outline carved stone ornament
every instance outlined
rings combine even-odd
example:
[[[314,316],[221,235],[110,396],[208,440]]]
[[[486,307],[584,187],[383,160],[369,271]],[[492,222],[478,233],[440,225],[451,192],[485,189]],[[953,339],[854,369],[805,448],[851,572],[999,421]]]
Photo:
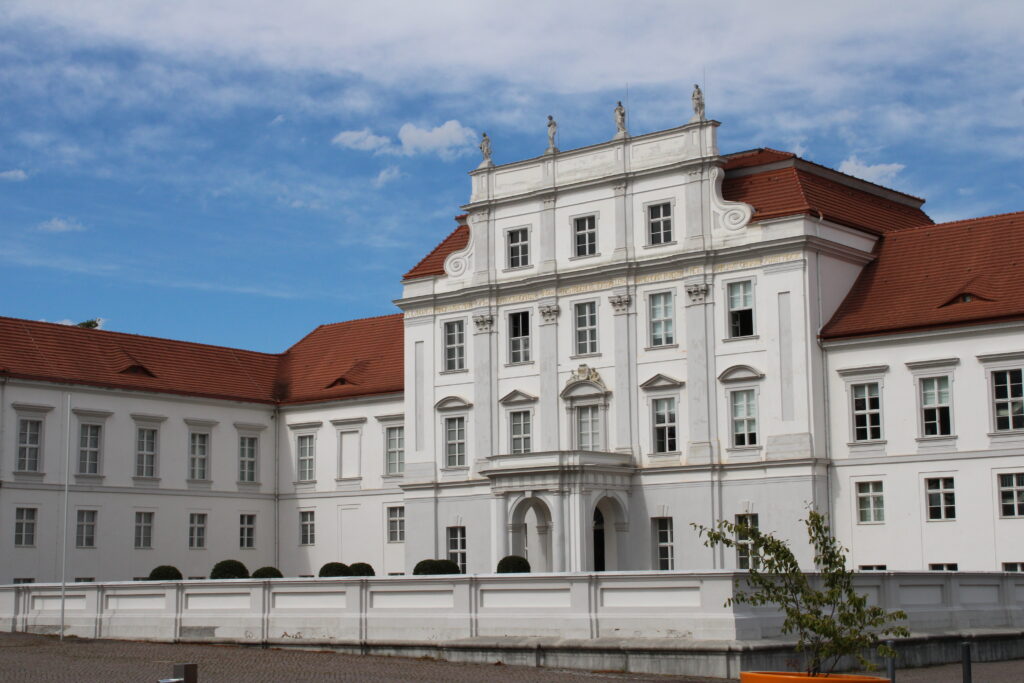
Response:
[[[567,383],[570,384],[580,382],[591,382],[605,389],[605,385],[596,368],[593,368],[585,364],[580,364],[576,370],[572,373]]]
[[[482,333],[487,332],[492,332],[494,324],[494,316],[490,314],[473,315],[473,320],[477,331]]]
[[[628,312],[629,309],[632,302],[632,297],[627,294],[622,295],[613,295],[608,298],[613,308],[614,313],[619,314]]]
[[[545,150],[545,154],[553,154],[559,151],[555,144],[555,142],[557,131],[557,124],[552,115],[549,114],[547,123],[548,145],[547,149]]]
[[[560,307],[557,305],[540,305],[539,309],[544,323],[551,323],[555,322],[560,312]]]
[[[709,289],[709,285],[706,283],[695,283],[686,285],[686,292],[691,303],[697,304],[705,302]]]
[[[482,161],[478,167],[479,168],[485,168],[493,166],[492,157],[492,148],[490,139],[485,131],[482,135],[481,141],[479,147],[482,157]]]
[[[691,101],[694,113],[694,115],[690,122],[702,121],[706,120],[705,109],[705,103],[702,91],[698,84],[695,84],[691,97]]]

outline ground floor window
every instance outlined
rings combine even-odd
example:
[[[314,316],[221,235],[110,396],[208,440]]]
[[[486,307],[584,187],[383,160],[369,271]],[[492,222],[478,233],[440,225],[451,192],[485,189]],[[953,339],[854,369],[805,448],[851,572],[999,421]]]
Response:
[[[737,569],[744,569],[759,568],[760,564],[758,555],[754,552],[751,537],[751,531],[759,528],[758,514],[743,514],[736,516],[735,523],[738,527],[736,535]]]
[[[448,559],[454,562],[458,565],[460,573],[466,573],[466,528],[462,526],[447,527],[447,537]]]
[[[652,520],[654,529],[655,549],[658,570],[674,570],[674,542],[673,519],[669,517],[660,517]]]

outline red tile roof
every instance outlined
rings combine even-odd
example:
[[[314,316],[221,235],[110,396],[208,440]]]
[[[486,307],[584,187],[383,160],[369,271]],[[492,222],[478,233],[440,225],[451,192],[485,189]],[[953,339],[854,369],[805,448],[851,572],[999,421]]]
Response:
[[[964,325],[1024,319],[1024,289],[1019,285],[1024,271],[1024,212],[1020,212],[903,230],[885,235],[876,249],[877,258],[865,268],[841,306],[820,333],[823,338],[832,339],[895,333]],[[971,301],[962,301],[964,295],[969,295]]]
[[[459,221],[460,225],[415,266],[404,275],[404,279],[408,280],[437,275],[444,275],[444,262],[448,255],[465,248],[468,243],[470,234],[468,226],[463,223],[466,215],[461,215],[455,218]]]
[[[401,314],[387,316],[320,326],[283,354],[271,354],[100,330],[0,317],[0,376],[152,392],[179,394],[271,404],[329,400],[403,391],[403,331]]]
[[[795,154],[768,148],[759,148],[730,154],[724,157],[725,161],[723,169],[727,171],[737,169],[764,165],[781,161],[785,161],[798,158]]]

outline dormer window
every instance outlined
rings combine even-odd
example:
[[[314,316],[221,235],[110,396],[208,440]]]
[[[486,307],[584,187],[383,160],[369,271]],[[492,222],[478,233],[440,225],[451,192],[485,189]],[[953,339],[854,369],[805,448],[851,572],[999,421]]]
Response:
[[[120,374],[127,374],[151,377],[155,377],[155,374],[153,373],[144,366],[140,364],[132,364],[119,371]]]

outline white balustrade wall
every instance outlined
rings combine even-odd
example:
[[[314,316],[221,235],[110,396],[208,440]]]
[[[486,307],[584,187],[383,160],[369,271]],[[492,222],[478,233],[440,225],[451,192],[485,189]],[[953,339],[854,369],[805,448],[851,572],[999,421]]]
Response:
[[[440,643],[472,638],[550,637],[564,639],[621,639],[756,640],[779,636],[780,615],[771,608],[724,607],[740,574],[722,572],[620,572],[593,574],[559,574],[198,581],[70,584],[65,591],[65,634],[89,638],[242,642],[281,644],[348,643]],[[1024,573],[895,573],[861,574],[857,581],[872,603],[906,611],[912,632],[933,634],[968,629],[1024,628]],[[58,633],[61,603],[59,584],[0,585],[0,631]]]

